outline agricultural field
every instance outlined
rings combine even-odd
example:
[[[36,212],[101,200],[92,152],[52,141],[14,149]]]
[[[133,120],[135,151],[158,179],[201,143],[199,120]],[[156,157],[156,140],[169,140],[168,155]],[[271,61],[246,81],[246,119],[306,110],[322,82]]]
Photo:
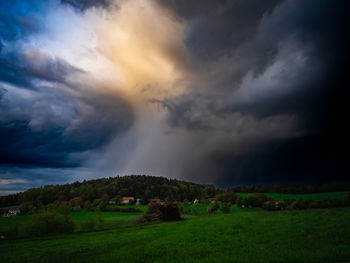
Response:
[[[206,214],[207,204],[199,204],[196,209],[192,210],[190,205],[183,205],[182,210],[186,212],[183,216],[181,221],[140,224],[136,223],[137,218],[144,213],[108,212],[100,213],[104,220],[103,228],[92,231],[84,231],[79,226],[90,216],[98,213],[84,210],[77,212],[73,212],[69,215],[77,226],[75,233],[51,235],[43,237],[29,237],[10,240],[0,240],[0,254],[1,262],[174,262],[350,262],[350,208],[311,209],[307,210],[264,211],[260,208],[243,208],[232,206],[229,214],[223,214],[219,211],[212,214]],[[21,223],[28,220],[30,216],[19,216],[0,219],[1,227],[8,225],[17,218]],[[140,206],[141,210],[145,210],[147,206]]]

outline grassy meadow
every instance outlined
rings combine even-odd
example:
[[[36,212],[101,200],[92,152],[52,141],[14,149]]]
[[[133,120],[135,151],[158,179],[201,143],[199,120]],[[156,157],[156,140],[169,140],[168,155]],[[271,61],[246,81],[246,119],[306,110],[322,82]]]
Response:
[[[302,262],[350,262],[350,207],[344,208],[313,209],[303,210],[266,211],[260,208],[243,208],[232,206],[230,214],[223,214],[219,211],[212,214],[206,214],[207,204],[199,204],[194,211],[190,205],[182,205],[182,209],[185,213],[181,221],[137,224],[136,220],[143,213],[109,212],[101,212],[104,222],[103,228],[93,231],[84,231],[79,227],[88,217],[96,212],[87,211],[71,212],[70,216],[77,226],[75,232],[71,234],[59,234],[42,237],[26,237],[10,240],[0,240],[0,262],[152,262]],[[17,220],[21,223],[29,220],[30,216],[15,216],[17,217],[0,218],[1,229],[7,227]],[[137,206],[145,211],[147,206]]]

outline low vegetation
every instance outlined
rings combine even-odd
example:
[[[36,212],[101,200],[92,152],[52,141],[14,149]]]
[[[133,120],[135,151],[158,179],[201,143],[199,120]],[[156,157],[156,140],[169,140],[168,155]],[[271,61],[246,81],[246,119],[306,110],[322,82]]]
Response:
[[[341,262],[350,260],[350,228],[348,223],[350,219],[350,192],[336,192],[305,194],[259,193],[249,193],[235,192],[232,188],[225,191],[218,190],[209,185],[182,184],[178,181],[167,181],[162,178],[159,182],[168,182],[164,186],[152,188],[152,197],[156,193],[165,196],[165,200],[152,199],[148,205],[135,205],[136,201],[131,197],[126,198],[130,203],[122,204],[119,194],[112,198],[108,193],[101,190],[93,199],[86,199],[86,184],[79,184],[77,192],[74,184],[70,185],[67,200],[58,198],[61,188],[57,186],[30,189],[19,196],[20,206],[2,208],[1,212],[7,217],[0,217],[0,258],[6,262],[129,262],[280,262],[323,262]],[[133,188],[127,194],[134,193],[137,198],[138,191]],[[97,189],[104,189],[100,180]],[[13,215],[19,209],[21,215]],[[189,193],[183,194],[186,190],[191,189]],[[131,177],[132,186],[135,178]],[[175,201],[174,197],[180,198]]]
[[[3,262],[132,262],[224,262],[340,262],[348,262],[350,258],[349,246],[350,242],[350,208],[334,208],[330,209],[278,211],[273,213],[257,208],[248,209],[232,206],[229,214],[224,214],[219,210],[211,215],[203,214],[188,216],[183,220],[173,223],[136,224],[131,222],[127,225],[96,231],[82,232],[75,234],[68,234],[50,235],[44,238],[39,237],[0,241],[0,254]],[[88,212],[80,211],[72,214],[78,216],[97,212]],[[106,225],[110,212],[102,212]],[[204,210],[208,205],[198,204],[198,211]],[[120,213],[114,220],[126,214]]]

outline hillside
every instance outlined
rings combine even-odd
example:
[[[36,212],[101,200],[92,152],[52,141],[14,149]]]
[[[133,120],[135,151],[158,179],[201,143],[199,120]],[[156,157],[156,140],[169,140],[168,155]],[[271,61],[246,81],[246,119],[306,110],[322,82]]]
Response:
[[[31,188],[24,192],[19,194],[0,197],[0,206],[9,206],[27,202],[39,202],[45,205],[57,201],[69,201],[77,197],[81,198],[81,202],[88,201],[92,202],[97,199],[103,199],[108,200],[113,199],[117,200],[122,197],[129,196],[140,198],[145,204],[149,198],[158,198],[164,200],[175,200],[179,201],[213,197],[216,195],[217,191],[213,185],[203,185],[174,179],[170,179],[163,177],[140,175],[132,175],[128,176],[104,178],[79,182],[75,182],[71,184],[46,186],[39,188]]]

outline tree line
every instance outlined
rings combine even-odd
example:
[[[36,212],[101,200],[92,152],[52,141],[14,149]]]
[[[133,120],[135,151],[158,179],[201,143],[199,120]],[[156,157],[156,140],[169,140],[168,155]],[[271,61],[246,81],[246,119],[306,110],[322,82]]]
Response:
[[[157,198],[168,201],[192,201],[196,199],[200,200],[215,197],[225,191],[215,188],[213,184],[198,184],[175,179],[170,179],[163,177],[140,175],[131,175],[129,176],[103,178],[61,185],[51,185],[38,188],[32,188],[20,193],[0,197],[0,207],[10,206],[22,204],[33,205],[41,204],[46,205],[51,203],[69,201],[78,199],[82,202],[88,201],[92,203],[96,200],[102,200],[107,201],[112,200],[117,201],[126,196],[130,196],[141,199],[142,203],[146,204],[149,199]],[[305,194],[327,192],[346,191],[350,191],[350,182],[333,182],[321,185],[309,184],[267,184],[247,186],[243,185],[230,188],[226,191],[236,193],[272,193],[295,194]]]
[[[272,184],[265,184],[248,186],[246,185],[242,185],[231,188],[227,190],[239,193],[269,193],[292,194],[303,194],[322,193],[327,192],[350,191],[350,182],[328,182],[330,183],[320,184],[303,183],[295,184],[288,183]]]
[[[18,194],[5,196],[0,197],[0,206],[8,206],[26,203],[38,204],[39,203],[45,205],[56,202],[75,201],[77,198],[83,202],[88,201],[93,202],[100,199],[107,201],[111,200],[118,201],[120,198],[128,196],[141,199],[144,204],[148,203],[149,199],[157,198],[168,201],[178,201],[199,199],[215,197],[218,191],[214,185],[208,184],[209,185],[191,183],[175,179],[170,179],[163,177],[140,175],[131,175],[129,176],[104,178],[72,183],[73,184],[55,185],[51,185],[38,188],[32,188]]]

